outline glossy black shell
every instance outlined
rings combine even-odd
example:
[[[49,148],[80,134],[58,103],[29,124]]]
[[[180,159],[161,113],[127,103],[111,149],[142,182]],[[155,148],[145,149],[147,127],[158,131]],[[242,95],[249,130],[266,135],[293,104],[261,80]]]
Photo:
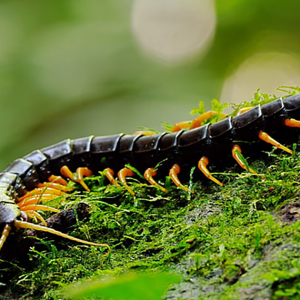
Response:
[[[150,167],[154,167],[158,163],[164,160],[163,168],[167,169],[174,163],[189,167],[196,166],[199,159],[203,156],[207,156],[212,164],[218,166],[231,155],[231,148],[233,143],[240,143],[258,141],[258,132],[262,130],[273,136],[283,136],[295,135],[295,129],[284,126],[283,121],[287,118],[300,119],[300,94],[283,99],[278,99],[262,106],[257,106],[242,114],[233,118],[229,117],[214,124],[208,124],[192,130],[173,133],[163,133],[149,136],[120,134],[110,136],[96,137],[92,136],[73,140],[68,139],[43,149],[34,151],[20,159],[13,161],[0,175],[0,203],[12,199],[16,199],[36,187],[38,183],[46,181],[51,174],[59,174],[60,168],[64,165],[68,165],[73,172],[77,167],[89,167],[96,175],[99,170],[109,167],[117,171],[126,164],[130,164],[141,172]]]

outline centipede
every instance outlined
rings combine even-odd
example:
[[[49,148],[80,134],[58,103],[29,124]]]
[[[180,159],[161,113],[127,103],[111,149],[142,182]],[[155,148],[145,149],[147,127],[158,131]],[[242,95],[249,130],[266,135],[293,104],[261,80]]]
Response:
[[[136,175],[135,170],[143,174],[145,181],[165,193],[170,191],[155,179],[161,176],[169,176],[175,187],[184,191],[192,193],[191,189],[181,183],[180,176],[192,168],[196,168],[202,178],[208,182],[212,182],[222,187],[223,183],[212,174],[210,167],[221,168],[225,162],[231,161],[236,163],[243,169],[257,175],[256,170],[248,166],[241,157],[243,149],[252,149],[255,145],[268,144],[292,155],[291,150],[279,142],[276,138],[293,137],[296,141],[300,133],[300,93],[283,99],[279,98],[266,104],[243,108],[234,116],[227,116],[222,113],[211,111],[205,112],[193,120],[175,124],[170,132],[159,133],[139,132],[131,135],[121,134],[106,136],[91,136],[82,138],[65,140],[40,150],[36,150],[22,158],[14,160],[0,175],[0,225],[3,229],[0,239],[0,251],[12,231],[26,228],[44,231],[84,244],[105,247],[109,249],[109,245],[96,243],[79,239],[48,227],[43,217],[38,211],[60,212],[46,203],[50,200],[61,195],[67,195],[71,188],[67,186],[67,179],[76,182],[89,192],[89,188],[83,178],[102,171],[109,184],[124,187],[125,192],[134,197],[135,193],[126,179]],[[221,118],[219,122],[202,124],[203,122],[218,114]],[[29,220],[41,221],[44,225],[34,224]]]

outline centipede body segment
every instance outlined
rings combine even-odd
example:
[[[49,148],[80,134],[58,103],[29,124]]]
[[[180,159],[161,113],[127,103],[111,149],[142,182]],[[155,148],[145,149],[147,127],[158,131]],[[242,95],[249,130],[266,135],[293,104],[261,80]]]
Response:
[[[60,174],[79,183],[88,191],[89,190],[82,178],[103,170],[110,183],[116,185],[124,185],[129,194],[136,195],[125,178],[136,175],[132,169],[127,167],[127,164],[140,171],[149,183],[156,186],[164,192],[168,192],[163,186],[157,183],[156,177],[169,175],[176,186],[185,190],[190,190],[180,182],[180,175],[193,167],[198,166],[199,172],[212,181],[221,186],[223,185],[218,179],[211,175],[209,170],[211,166],[222,168],[223,163],[234,159],[242,168],[247,169],[245,164],[240,158],[240,154],[253,143],[268,143],[291,154],[289,149],[276,140],[277,137],[299,134],[300,120],[300,94],[283,99],[278,99],[262,106],[244,109],[234,117],[227,117],[216,123],[201,126],[201,122],[216,113],[210,112],[198,117],[193,123],[183,122],[176,124],[171,133],[126,135],[122,134],[98,137],[91,136],[72,140],[68,139],[43,149],[34,151],[20,159],[13,161],[0,175],[0,225],[4,228],[0,242],[0,250],[12,227],[28,228],[30,223],[25,220],[28,216],[43,221],[37,210],[56,210],[47,206],[47,200],[58,195],[63,195],[68,192],[65,179],[58,177],[50,177],[54,174]],[[42,187],[49,186],[48,191],[44,192]],[[114,177],[118,172],[119,183]],[[255,170],[250,168],[248,170],[255,174]],[[189,125],[189,130],[181,130]]]

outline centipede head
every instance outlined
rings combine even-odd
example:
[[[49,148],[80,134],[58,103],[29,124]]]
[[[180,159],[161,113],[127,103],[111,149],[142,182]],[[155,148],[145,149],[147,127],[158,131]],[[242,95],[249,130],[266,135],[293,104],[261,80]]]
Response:
[[[11,224],[13,224],[14,220],[15,220],[21,216],[21,212],[19,208],[12,199],[2,199],[2,201],[0,201],[0,225],[3,229],[0,238],[0,251],[3,246],[11,230]]]
[[[21,216],[21,212],[18,206],[12,201],[7,201],[0,201],[0,227],[2,224],[6,224],[11,223],[17,218]]]
[[[17,230],[21,228],[26,229],[30,229],[47,232],[70,240],[87,245],[103,247],[107,248],[107,250],[103,257],[107,256],[110,252],[110,248],[108,244],[103,244],[86,241],[69,235],[53,229],[46,226],[37,225],[30,222],[24,221],[28,217],[24,218],[24,212],[22,212],[17,204],[15,204],[13,200],[8,200],[6,201],[0,201],[0,225],[3,229],[0,238],[0,252],[4,244],[12,229],[13,228]]]

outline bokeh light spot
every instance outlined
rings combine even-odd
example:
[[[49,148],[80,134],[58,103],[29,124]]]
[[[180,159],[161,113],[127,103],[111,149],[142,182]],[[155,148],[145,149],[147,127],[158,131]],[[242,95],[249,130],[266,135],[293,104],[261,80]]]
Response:
[[[292,55],[276,52],[259,52],[246,59],[239,67],[236,72],[227,78],[223,86],[222,93],[220,98],[222,102],[235,103],[239,103],[243,101],[247,101],[253,98],[253,94],[259,89],[265,93],[274,93],[279,86],[299,86],[300,78],[300,62]],[[282,95],[279,91],[275,95]]]
[[[167,61],[179,61],[201,53],[206,49],[213,37],[216,21],[214,5],[213,0],[204,0],[200,1],[194,0],[135,0],[133,5],[132,14],[132,26],[134,34],[138,43],[145,52],[157,58]]]

